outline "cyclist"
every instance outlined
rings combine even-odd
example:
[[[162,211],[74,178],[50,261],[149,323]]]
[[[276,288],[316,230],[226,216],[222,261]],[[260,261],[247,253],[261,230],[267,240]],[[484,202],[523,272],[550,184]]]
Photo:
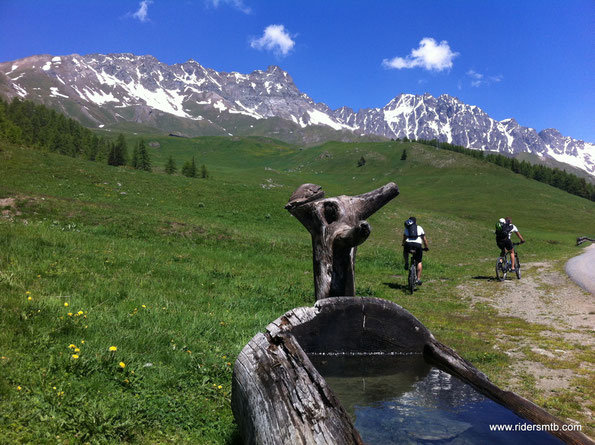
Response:
[[[505,218],[500,218],[499,222],[496,226],[496,242],[501,251],[500,256],[504,257],[505,251],[510,253],[512,270],[516,270],[515,255],[514,246],[511,239],[512,233],[515,233],[523,244],[525,241],[518,229],[512,222],[510,217]]]
[[[402,240],[403,252],[404,260],[405,264],[404,269],[409,270],[408,257],[409,250],[414,250],[413,258],[417,263],[417,273],[418,281],[416,282],[417,286],[422,284],[421,278],[422,274],[422,259],[423,255],[422,248],[422,242],[425,251],[429,250],[427,237],[425,235],[423,228],[417,224],[415,217],[411,216],[405,222],[405,227]]]

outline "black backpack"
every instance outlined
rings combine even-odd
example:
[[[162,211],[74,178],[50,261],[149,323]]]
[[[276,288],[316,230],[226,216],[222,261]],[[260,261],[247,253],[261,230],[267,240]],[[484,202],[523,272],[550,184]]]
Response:
[[[503,224],[499,222],[496,225],[496,229],[495,231],[497,240],[504,240],[508,238],[510,233],[511,232],[513,227],[512,224],[506,223]]]
[[[408,219],[407,219],[404,224],[405,227],[408,231],[408,239],[414,239],[418,238],[416,219],[412,217]]]

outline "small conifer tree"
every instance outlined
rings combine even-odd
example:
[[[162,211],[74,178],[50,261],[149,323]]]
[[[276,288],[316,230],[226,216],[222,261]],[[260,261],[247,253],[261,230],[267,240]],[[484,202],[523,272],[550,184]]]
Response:
[[[172,156],[170,155],[167,162],[165,167],[165,171],[166,173],[171,175],[175,173],[176,173],[177,169],[175,162]]]
[[[136,168],[140,170],[148,171],[152,171],[150,156],[147,150],[143,139],[141,139],[137,146],[138,155]]]
[[[405,149],[404,148],[400,159],[404,161],[405,160],[407,159],[407,150]]]
[[[107,164],[112,166],[116,166],[120,164],[117,163],[116,148],[116,144],[112,142],[109,142],[109,152],[107,158]]]
[[[206,179],[207,179],[211,176],[210,175],[207,169],[205,164],[202,164],[201,169],[200,177]]]
[[[138,144],[134,147],[130,164],[131,168],[132,166],[134,169],[138,169],[139,159],[139,153]]]
[[[127,162],[128,153],[127,155],[127,147],[125,139],[123,134],[119,134],[117,140],[111,147],[110,152],[108,156],[108,165],[116,166],[125,165]]]
[[[182,174],[188,177],[192,177],[193,178],[197,176],[197,171],[194,157],[192,157],[191,161],[186,161],[182,169]]]

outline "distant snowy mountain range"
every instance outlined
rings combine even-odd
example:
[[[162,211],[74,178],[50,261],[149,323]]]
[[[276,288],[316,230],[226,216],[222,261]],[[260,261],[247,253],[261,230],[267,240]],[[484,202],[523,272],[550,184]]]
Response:
[[[401,94],[381,108],[368,108],[357,111],[344,107],[333,110],[323,103],[317,103],[297,88],[289,74],[277,66],[271,66],[265,71],[258,70],[248,74],[217,72],[191,60],[183,64],[167,65],[150,56],[138,56],[130,54],[95,54],[83,56],[74,54],[67,56],[39,55],[0,64],[0,94],[9,97],[21,97],[59,109],[90,127],[120,127],[124,124],[133,123],[187,136],[210,135],[265,135],[293,142],[313,143],[331,139],[342,140],[389,138],[434,139],[474,149],[493,151],[512,156],[531,153],[545,162],[553,160],[578,168],[595,177],[595,144],[563,136],[555,128],[539,131],[519,125],[513,118],[497,122],[476,106],[468,105],[449,95],[440,96]]]

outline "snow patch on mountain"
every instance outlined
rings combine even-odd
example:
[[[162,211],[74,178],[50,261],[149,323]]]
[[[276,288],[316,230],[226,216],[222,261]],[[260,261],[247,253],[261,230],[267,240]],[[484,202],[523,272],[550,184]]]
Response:
[[[69,98],[69,96],[65,95],[60,93],[57,87],[52,87],[50,88],[51,94],[50,92],[50,97],[58,97]]]
[[[176,118],[194,121],[204,120],[218,130],[229,133],[225,128],[236,128],[237,119],[283,119],[303,129],[312,126],[323,126],[333,130],[353,132],[358,135],[373,135],[387,138],[432,139],[472,148],[515,156],[521,153],[532,153],[577,167],[595,175],[595,145],[563,136],[556,130],[550,129],[539,132],[520,125],[514,119],[494,120],[477,106],[465,104],[456,98],[445,94],[440,96],[403,94],[397,96],[384,107],[353,110],[345,106],[333,111],[323,103],[317,103],[298,89],[288,73],[275,65],[248,74],[219,72],[202,66],[193,59],[181,64],[167,65],[150,56],[138,56],[131,54],[94,54],[85,56],[75,55],[66,56],[34,56],[16,61],[0,63],[0,71],[7,75],[18,71],[16,78],[7,77],[14,96],[45,102],[49,100],[73,101],[69,111],[78,107],[99,126],[114,122],[105,119],[126,120],[116,109],[128,108],[127,117],[137,122],[147,122],[164,113]],[[51,83],[40,90],[26,81],[32,72],[46,76]],[[217,117],[212,120],[203,118],[213,112]]]
[[[114,97],[112,93],[106,93],[100,90],[98,91],[93,91],[89,89],[84,89],[85,95],[79,94],[83,99],[88,100],[97,104],[98,105],[102,105],[109,102],[119,102],[119,100]]]

